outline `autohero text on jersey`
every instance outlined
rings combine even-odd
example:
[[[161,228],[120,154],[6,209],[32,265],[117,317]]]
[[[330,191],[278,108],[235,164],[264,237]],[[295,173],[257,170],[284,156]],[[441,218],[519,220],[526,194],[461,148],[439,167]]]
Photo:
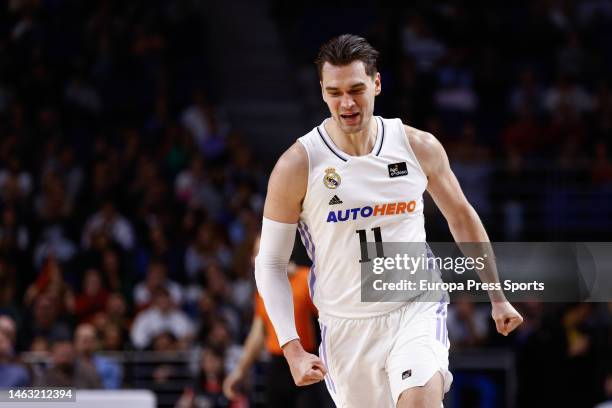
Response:
[[[374,207],[370,206],[359,207],[348,209],[342,209],[328,212],[327,222],[341,222],[351,220],[355,220],[359,218],[367,218],[371,216],[396,215],[407,213],[411,213],[415,211],[417,203],[414,199],[410,201],[405,201],[374,205]]]

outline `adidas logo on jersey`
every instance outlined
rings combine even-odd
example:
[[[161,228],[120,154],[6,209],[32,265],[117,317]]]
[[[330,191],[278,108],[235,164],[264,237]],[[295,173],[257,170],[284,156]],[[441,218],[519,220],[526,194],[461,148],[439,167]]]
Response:
[[[336,195],[335,194],[329,202],[329,205],[333,205],[340,204],[344,203],[339,199],[340,198]]]
[[[403,176],[408,174],[407,166],[406,162],[398,162],[400,163],[396,163],[388,165],[388,169],[389,175],[391,178],[396,177]]]

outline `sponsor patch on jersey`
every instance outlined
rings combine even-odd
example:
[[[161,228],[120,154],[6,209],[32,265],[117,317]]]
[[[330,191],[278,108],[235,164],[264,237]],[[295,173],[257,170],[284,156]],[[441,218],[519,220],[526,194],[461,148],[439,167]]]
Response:
[[[323,178],[323,182],[326,187],[330,189],[335,189],[339,186],[341,182],[341,178],[339,174],[336,172],[335,168],[328,168],[325,170],[325,174]]]
[[[408,175],[407,165],[406,162],[398,162],[400,163],[396,163],[388,165],[388,170],[390,178]]]
[[[402,380],[404,380],[412,376],[412,370],[411,369],[404,371],[402,374]]]
[[[383,216],[396,215],[414,212],[418,203],[414,200],[410,201],[406,201],[381,204],[377,204],[373,206],[356,207],[356,208],[329,211],[326,222],[342,222],[351,220],[355,220],[359,218],[367,218],[371,216]]]

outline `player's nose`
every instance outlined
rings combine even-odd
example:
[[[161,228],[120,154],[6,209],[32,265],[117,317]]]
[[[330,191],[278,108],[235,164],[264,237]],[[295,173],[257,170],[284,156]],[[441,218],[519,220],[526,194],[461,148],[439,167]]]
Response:
[[[354,99],[349,95],[344,95],[341,100],[341,107],[344,109],[351,109],[355,104]]]

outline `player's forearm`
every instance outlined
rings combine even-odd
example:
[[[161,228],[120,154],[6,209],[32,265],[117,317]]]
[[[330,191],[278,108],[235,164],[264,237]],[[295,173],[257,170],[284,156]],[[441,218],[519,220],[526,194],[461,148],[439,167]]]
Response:
[[[255,262],[255,277],[258,290],[264,302],[266,310],[275,329],[280,346],[298,337],[295,325],[294,310],[292,291],[287,274],[287,267],[293,247],[297,225],[282,223],[263,218],[262,231],[260,242],[260,250]]]
[[[248,371],[260,354],[265,342],[265,330],[261,319],[256,317],[253,321],[250,331],[245,342],[243,352],[237,365],[237,369],[243,373]]]
[[[466,256],[474,259],[479,258],[483,258],[484,267],[476,270],[481,281],[485,283],[499,283],[499,278],[494,253],[484,226],[481,221],[479,216],[471,205],[467,205],[452,221],[449,221],[449,227],[454,238],[462,253]],[[505,296],[502,290],[488,290],[489,297],[491,301],[506,301]]]

